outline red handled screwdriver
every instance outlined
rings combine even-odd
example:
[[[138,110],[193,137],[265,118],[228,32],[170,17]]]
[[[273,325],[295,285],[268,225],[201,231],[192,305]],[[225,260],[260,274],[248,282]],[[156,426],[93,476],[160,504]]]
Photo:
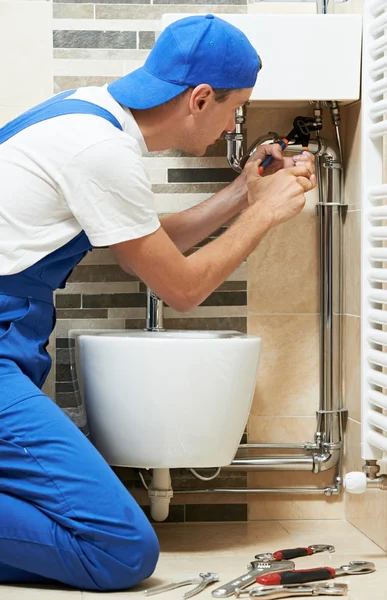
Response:
[[[306,547],[300,547],[289,549],[280,550],[273,553],[268,553],[258,554],[254,557],[258,560],[273,561],[289,560],[300,557],[313,555],[314,553],[328,552],[330,553],[335,552],[335,547],[331,545],[323,544],[317,544]]]
[[[374,563],[363,561],[352,561],[347,565],[342,566],[336,569],[331,567],[325,567],[303,570],[286,571],[264,575],[257,578],[256,582],[261,585],[281,585],[298,584],[330,579],[340,576],[370,573],[376,570]]]

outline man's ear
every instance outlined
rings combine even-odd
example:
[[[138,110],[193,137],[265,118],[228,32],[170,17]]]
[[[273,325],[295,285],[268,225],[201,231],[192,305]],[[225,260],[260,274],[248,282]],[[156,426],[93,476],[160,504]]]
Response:
[[[196,114],[202,111],[210,103],[214,96],[213,90],[211,86],[207,84],[200,84],[199,86],[195,87],[192,91],[190,98],[190,110],[192,114]]]

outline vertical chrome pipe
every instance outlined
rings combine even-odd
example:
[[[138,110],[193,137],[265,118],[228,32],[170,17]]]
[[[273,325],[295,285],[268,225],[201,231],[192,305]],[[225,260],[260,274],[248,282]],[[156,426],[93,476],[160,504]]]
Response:
[[[327,452],[332,452],[339,448],[342,441],[343,378],[342,373],[342,354],[343,336],[342,332],[343,298],[343,222],[342,165],[337,156],[338,152],[327,149],[320,159],[322,199],[319,204],[320,226],[320,276],[321,280],[320,305],[320,408],[318,412],[318,429],[317,436],[321,436],[321,441]],[[328,459],[326,466],[332,462]]]
[[[148,331],[164,331],[163,322],[163,302],[148,286],[147,291],[147,302],[146,329]]]
[[[245,121],[245,107],[241,106],[236,109],[235,114],[235,130],[232,132],[227,132],[225,136],[227,143],[227,159],[231,167],[236,171],[240,173],[242,170],[240,163],[244,153],[244,146],[243,125]]]
[[[329,0],[316,0],[316,4],[317,14],[327,14]]]

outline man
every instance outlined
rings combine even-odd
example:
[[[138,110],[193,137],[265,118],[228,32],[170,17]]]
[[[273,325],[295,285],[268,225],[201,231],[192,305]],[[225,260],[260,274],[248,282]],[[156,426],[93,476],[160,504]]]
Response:
[[[316,185],[313,158],[307,153],[294,160],[283,161],[279,146],[261,147],[234,183],[199,206],[158,221],[151,187],[142,159],[142,152],[175,148],[200,156],[223,132],[235,129],[235,109],[248,101],[260,67],[260,59],[242,32],[220,19],[209,15],[182,19],[162,32],[144,67],[103,88],[85,88],[61,94],[28,111],[0,131],[0,582],[45,582],[52,579],[86,590],[115,590],[129,588],[152,574],[159,556],[158,540],[147,518],[98,452],[56,405],[40,391],[51,366],[46,343],[55,323],[52,291],[64,285],[71,271],[92,246],[109,246],[118,263],[126,271],[135,273],[175,310],[187,311],[198,305],[232,273],[272,227],[300,213],[305,203],[304,193]],[[223,235],[187,258],[182,254],[242,210],[240,217]],[[256,166],[269,153],[277,159],[269,176],[259,177]]]

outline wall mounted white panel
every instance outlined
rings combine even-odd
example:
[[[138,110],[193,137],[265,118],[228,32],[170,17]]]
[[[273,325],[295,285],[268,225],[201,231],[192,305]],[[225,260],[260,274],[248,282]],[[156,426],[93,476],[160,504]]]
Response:
[[[262,59],[263,66],[250,100],[271,101],[297,101],[334,100],[347,102],[359,99],[360,95],[361,44],[362,40],[362,15],[312,15],[304,14],[270,15],[266,14],[230,15],[223,14],[218,16],[242,30],[256,49]],[[172,22],[182,18],[181,14],[163,15],[162,24],[164,28]]]

